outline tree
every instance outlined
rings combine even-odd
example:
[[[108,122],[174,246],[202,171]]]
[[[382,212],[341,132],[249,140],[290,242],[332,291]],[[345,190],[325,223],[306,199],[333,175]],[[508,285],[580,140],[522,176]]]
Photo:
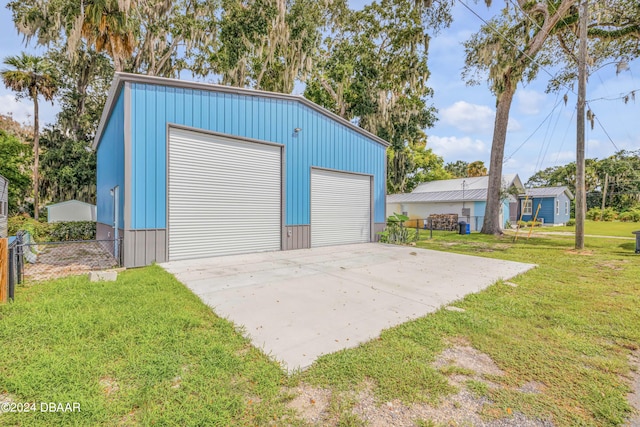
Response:
[[[463,178],[468,177],[468,169],[469,163],[461,160],[454,162],[450,162],[445,165],[445,170],[451,174],[453,178]]]
[[[34,102],[34,127],[33,150],[34,155],[33,178],[34,217],[37,221],[39,217],[39,208],[38,204],[39,196],[39,116],[38,96],[42,96],[46,101],[52,101],[57,90],[57,85],[52,64],[42,58],[28,55],[23,52],[20,56],[14,56],[5,58],[4,63],[14,68],[1,71],[2,78],[6,87],[17,93],[17,97],[28,97]]]
[[[390,142],[388,153],[388,187],[391,192],[406,191],[415,166],[414,152],[426,143],[424,130],[435,122],[435,109],[426,103],[433,92],[427,85],[429,74],[427,65],[429,33],[448,23],[450,18],[445,3],[416,2],[408,0],[382,0],[372,2],[359,11],[341,10],[336,18],[336,24],[322,43],[316,57],[312,75],[306,85],[305,97],[319,104],[350,121]]]
[[[482,232],[488,234],[501,234],[501,226],[499,222],[500,190],[506,133],[511,103],[519,82],[533,80],[540,68],[550,64],[559,65],[575,60],[575,46],[566,41],[576,39],[577,8],[578,0],[567,0],[530,2],[518,0],[515,6],[508,2],[500,15],[492,19],[465,43],[466,63],[463,75],[471,85],[486,75],[491,90],[496,97],[496,113],[490,162],[489,183],[486,212]],[[590,12],[588,34],[593,41],[590,45],[590,55],[598,63],[624,56],[634,57],[638,55],[637,39],[640,35],[640,9],[634,0],[602,0]],[[557,87],[562,83],[554,83]]]
[[[390,194],[410,192],[421,183],[436,180],[452,178],[451,176],[444,168],[444,162],[442,158],[434,153],[431,149],[426,149],[426,138],[407,145],[401,149],[390,147],[387,150],[387,193]]]
[[[295,80],[304,80],[311,71],[313,55],[321,39],[320,30],[326,19],[325,4],[314,0],[249,0],[224,0],[220,31],[219,47],[217,51],[210,54],[206,60],[214,71],[222,75],[222,83],[240,87],[252,87],[258,89],[287,93],[292,93]],[[206,75],[211,71],[207,68]]]
[[[95,203],[96,182],[96,159],[95,152],[87,149],[87,141],[71,138],[59,129],[55,128],[45,130],[42,135],[41,188],[42,196],[52,202],[58,202],[74,199],[90,203]]]
[[[467,165],[467,176],[470,177],[477,177],[486,176],[487,174],[487,169],[485,166],[483,161],[475,161]]]
[[[63,47],[65,53],[72,62],[77,60],[79,50],[94,49],[97,53],[104,52],[112,59],[115,70],[171,77],[176,77],[182,69],[203,70],[201,58],[195,60],[199,51],[208,51],[214,43],[217,32],[217,16],[220,2],[207,0],[138,0],[130,1],[108,0],[21,0],[8,2],[7,7],[13,12],[13,20],[19,32],[25,35],[27,41],[35,39],[37,44],[48,46],[53,43]]]
[[[607,197],[605,201],[606,206],[611,207],[618,211],[625,211],[635,208],[640,202],[640,150],[630,151],[622,150],[607,158],[599,161],[596,167],[601,184],[601,189],[604,190],[605,175],[608,175],[606,193]],[[603,200],[600,196],[598,200]],[[597,206],[588,206],[591,207],[599,207]]]
[[[62,47],[51,47],[45,56],[49,61],[56,64],[60,75],[58,83],[59,87],[57,95],[60,111],[57,116],[56,127],[77,141],[84,141],[88,144],[92,141],[99,122],[113,76],[114,70],[108,57],[85,46],[81,45],[76,53],[76,60],[70,60]]]
[[[31,186],[31,176],[29,171],[29,167],[31,163],[31,150],[30,146],[22,141],[15,135],[10,133],[3,129],[0,129],[0,174],[9,180],[9,185],[8,194],[9,198],[8,202],[10,214],[16,212],[20,206],[24,204],[24,199]]]
[[[539,67],[534,58],[540,52],[551,35],[556,32],[562,20],[568,17],[575,0],[529,2],[518,0],[518,7],[511,7],[508,2],[501,15],[492,19],[465,43],[466,54],[464,75],[468,83],[475,84],[483,73],[488,73],[489,86],[496,99],[496,113],[492,143],[487,201],[483,226],[481,232],[487,234],[502,234],[499,214],[501,203],[500,194],[505,142],[511,104],[516,90],[517,84],[523,80],[534,79]]]

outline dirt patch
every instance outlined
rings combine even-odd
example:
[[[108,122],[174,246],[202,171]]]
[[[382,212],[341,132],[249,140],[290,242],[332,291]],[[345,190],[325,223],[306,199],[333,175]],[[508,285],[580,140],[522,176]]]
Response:
[[[103,377],[99,380],[99,384],[103,391],[103,392],[106,396],[110,396],[111,395],[119,390],[119,386],[117,382],[114,378],[108,377]]]
[[[608,262],[604,262],[597,264],[598,269],[603,269],[620,270],[624,269],[623,263],[616,261],[606,261]]]
[[[534,381],[531,381],[524,384],[520,387],[518,389],[521,393],[532,394],[538,394],[543,392],[547,388],[546,387],[543,383]]]
[[[317,423],[323,420],[328,416],[328,412],[331,395],[331,391],[326,389],[316,388],[306,385],[302,385],[290,391],[297,396],[292,401],[288,403],[288,407],[297,411],[299,416],[308,422]]]
[[[432,365],[444,372],[451,372],[447,377],[450,383],[460,390],[455,394],[449,395],[437,405],[422,403],[407,405],[398,399],[381,403],[375,397],[373,383],[365,383],[355,391],[335,395],[329,390],[303,385],[289,391],[297,396],[288,404],[290,408],[295,409],[304,420],[314,425],[336,425],[340,413],[336,414],[332,402],[339,400],[353,402],[342,409],[342,414],[354,415],[368,426],[379,427],[393,426],[400,427],[425,424],[432,425],[492,427],[553,427],[553,423],[548,420],[530,418],[519,412],[514,412],[509,408],[504,409],[493,406],[488,393],[475,392],[468,388],[480,382],[486,385],[488,390],[504,387],[486,380],[484,376],[493,377],[505,375],[489,356],[473,348],[466,340],[458,339],[452,347],[443,351]],[[542,393],[545,388],[544,384],[532,381],[525,384],[517,390],[523,393]]]
[[[508,409],[502,414],[492,414],[503,417],[493,420],[487,420],[483,418],[482,414],[486,406],[492,402],[485,397],[478,397],[464,387],[456,394],[449,396],[438,407],[423,403],[406,405],[397,399],[380,404],[375,398],[370,386],[366,385],[359,393],[347,393],[341,397],[355,402],[350,411],[351,415],[355,415],[368,426],[377,427],[412,427],[421,422],[425,424],[429,422],[439,425],[455,426],[506,427],[516,426],[523,427],[553,427],[552,422],[545,420],[531,419],[518,412],[513,413]],[[291,391],[299,394],[288,404],[290,408],[295,409],[300,417],[314,426],[337,425],[339,414],[330,414],[331,399],[335,398],[329,390],[303,385]]]
[[[472,371],[480,375],[487,375],[502,376],[504,373],[489,356],[473,348],[465,341],[460,340],[458,344],[444,350],[438,357],[433,364],[435,368],[444,368],[448,366],[455,366],[463,369]]]
[[[3,393],[0,393],[0,404],[3,403],[11,403],[16,401],[16,399],[11,395],[5,392],[1,392]]]
[[[24,276],[26,281],[38,281],[82,274],[94,270],[103,270],[116,267],[117,262],[110,252],[105,242],[87,241],[85,242],[62,242],[58,244],[37,245],[37,255],[34,263],[26,262],[33,256],[25,257]]]
[[[593,256],[593,251],[591,250],[580,250],[572,249],[570,250],[566,250],[565,252],[569,254],[585,256]]]

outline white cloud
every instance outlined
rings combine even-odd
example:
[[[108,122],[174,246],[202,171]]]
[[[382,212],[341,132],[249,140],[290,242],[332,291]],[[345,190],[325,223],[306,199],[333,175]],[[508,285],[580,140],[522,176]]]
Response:
[[[520,89],[516,94],[518,105],[518,111],[526,115],[535,115],[540,113],[542,108],[541,108],[546,98],[544,94],[540,92],[534,90]]]
[[[472,104],[465,101],[457,101],[452,105],[441,110],[440,114],[443,123],[450,125],[464,132],[488,132],[492,130],[495,113],[490,107],[482,105]]]
[[[563,151],[553,152],[548,155],[547,159],[554,164],[558,165],[562,165],[576,160],[576,151],[565,150]]]
[[[519,131],[523,129],[523,127],[516,119],[512,118],[510,118],[508,123],[507,130],[509,132],[514,132]]]
[[[458,101],[451,105],[441,110],[440,115],[441,119],[444,124],[452,126],[461,131],[468,133],[476,133],[491,134],[493,130],[495,118],[495,110],[485,105],[472,104],[465,101]],[[515,119],[509,119],[508,131],[519,131],[524,127]]]
[[[10,115],[18,122],[24,124],[29,124],[32,126],[33,107],[29,101],[24,100],[16,101],[15,96],[8,94],[0,95],[0,114]]]
[[[428,136],[428,147],[433,149],[435,153],[443,157],[447,161],[463,160],[467,161],[484,160],[489,152],[489,147],[486,143],[479,139],[473,139],[469,137],[461,137],[452,136],[448,137]]]

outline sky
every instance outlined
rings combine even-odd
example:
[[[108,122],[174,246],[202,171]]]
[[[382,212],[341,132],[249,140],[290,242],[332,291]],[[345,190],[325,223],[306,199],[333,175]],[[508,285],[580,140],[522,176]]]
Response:
[[[461,73],[464,63],[464,50],[462,43],[482,26],[482,21],[458,1],[453,10],[454,23],[431,40],[429,55],[430,78],[429,84],[434,90],[434,97],[430,102],[438,111],[438,120],[434,127],[426,130],[428,137],[427,146],[447,162],[482,160],[488,168],[495,112],[495,98],[485,84],[469,87],[462,81]],[[506,144],[503,173],[517,173],[524,182],[536,172],[551,166],[563,165],[575,160],[576,134],[576,120],[575,115],[576,95],[570,92],[566,106],[562,99],[563,93],[544,93],[549,76],[542,70],[537,79],[526,86],[519,85],[512,106]],[[640,59],[630,63],[630,69],[617,75],[615,63],[591,73],[587,90],[587,99],[598,120],[593,130],[588,125],[586,132],[586,157],[591,158],[605,158],[622,149],[633,150],[640,149]],[[25,51],[32,54],[42,53],[44,49],[25,45],[22,36],[18,34],[3,0],[0,10],[0,59]],[[33,104],[27,100],[16,101],[14,94],[0,84],[0,114],[11,114],[19,122],[29,124],[33,121]],[[493,9],[486,9],[484,2],[464,1],[467,5],[485,19],[496,13],[503,2],[494,2]],[[41,127],[54,122],[58,107],[50,103],[41,102]],[[607,100],[633,91],[638,90],[638,99],[625,104],[622,100]],[[363,4],[362,0],[351,0],[355,7]]]

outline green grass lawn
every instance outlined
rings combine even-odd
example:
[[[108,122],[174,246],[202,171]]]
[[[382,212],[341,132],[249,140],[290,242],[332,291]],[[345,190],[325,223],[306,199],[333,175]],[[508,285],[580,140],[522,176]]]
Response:
[[[615,221],[609,222],[585,220],[585,234],[605,236],[634,237],[632,233],[634,231],[640,230],[640,223]],[[559,226],[557,227],[534,227],[534,232],[575,232],[575,226]]]
[[[80,413],[44,413],[38,412],[0,415],[0,425],[195,425],[199,426],[256,425],[289,416],[282,400],[281,389],[287,379],[279,367],[247,342],[230,323],[217,317],[195,296],[161,268],[153,266],[121,273],[117,282],[90,283],[85,277],[63,279],[18,290],[15,303],[0,307],[0,393],[7,392],[18,402],[78,402],[82,407]]]
[[[441,311],[383,332],[379,338],[356,348],[321,357],[311,368],[288,379],[275,363],[251,346],[230,323],[217,317],[188,290],[157,266],[122,272],[116,283],[90,283],[82,276],[17,289],[16,302],[0,307],[0,398],[4,392],[20,402],[80,402],[81,413],[0,414],[0,425],[305,425],[285,406],[291,395],[289,387],[304,384],[339,391],[370,386],[379,403],[398,398],[404,402],[438,402],[457,390],[446,382],[449,373],[430,365],[450,341],[463,339],[491,357],[506,374],[492,380],[504,387],[495,390],[470,381],[475,391],[491,398],[482,411],[487,418],[508,417],[513,410],[531,417],[551,418],[557,426],[594,425],[620,425],[631,410],[625,398],[628,387],[621,377],[629,373],[628,355],[640,347],[640,256],[633,255],[634,241],[587,237],[587,252],[575,253],[572,236],[539,236],[513,244],[511,237],[438,233],[431,239],[418,242],[418,247],[503,259],[537,263],[539,267],[514,279],[516,288],[499,283],[456,304],[466,312]],[[338,425],[361,425],[360,421],[350,413],[354,400],[337,393],[331,406]],[[523,394],[516,389],[531,380],[545,385],[541,394]]]

